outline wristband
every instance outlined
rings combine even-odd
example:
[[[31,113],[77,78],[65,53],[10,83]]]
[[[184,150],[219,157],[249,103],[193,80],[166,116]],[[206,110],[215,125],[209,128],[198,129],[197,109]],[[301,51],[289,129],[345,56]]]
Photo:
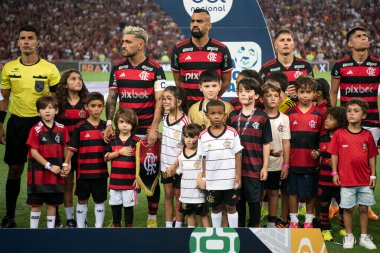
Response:
[[[4,123],[7,113],[4,111],[0,111],[0,123]]]
[[[52,167],[50,162],[47,162],[44,167],[46,168],[44,169],[51,170]]]
[[[204,177],[202,177],[202,181],[206,181],[206,178]]]
[[[68,163],[62,163],[62,167],[68,167],[69,166]]]
[[[289,168],[289,164],[285,163],[287,164],[283,164],[282,167],[284,169],[288,169]]]
[[[333,171],[332,173],[331,171],[331,176],[337,176],[339,174],[335,171]]]
[[[106,124],[107,126],[112,125],[112,120],[107,120]]]
[[[376,180],[376,176],[370,176],[370,179],[372,179]]]

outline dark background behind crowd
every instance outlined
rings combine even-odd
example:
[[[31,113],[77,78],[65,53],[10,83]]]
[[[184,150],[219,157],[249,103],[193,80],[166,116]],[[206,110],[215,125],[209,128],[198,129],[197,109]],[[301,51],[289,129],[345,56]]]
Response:
[[[171,17],[162,11],[154,0],[131,1],[127,0],[71,0],[49,1],[27,0],[1,0],[0,5],[2,12],[0,16],[0,28],[2,36],[0,43],[0,60],[9,60],[17,57],[17,39],[18,29],[23,25],[29,23],[38,27],[41,32],[41,42],[40,55],[50,61],[67,60],[109,60],[113,61],[122,58],[120,50],[121,45],[120,41],[123,27],[127,25],[140,26],[144,28],[150,36],[147,47],[147,54],[158,60],[167,60],[175,43],[184,38],[180,30]],[[338,59],[345,53],[344,49],[345,37],[347,30],[355,25],[362,25],[369,29],[372,43],[372,51],[375,55],[380,56],[380,41],[379,37],[380,23],[380,0],[348,0],[344,1],[330,0],[319,1],[305,0],[259,0],[272,37],[281,28],[286,27],[292,29],[295,33],[297,50],[296,55],[309,60]]]

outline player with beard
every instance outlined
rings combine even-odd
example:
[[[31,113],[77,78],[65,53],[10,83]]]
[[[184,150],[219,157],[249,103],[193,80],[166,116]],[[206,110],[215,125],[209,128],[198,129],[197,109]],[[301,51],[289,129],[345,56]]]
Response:
[[[173,50],[171,61],[171,66],[175,83],[186,90],[188,103],[189,108],[195,103],[203,99],[203,95],[199,88],[199,75],[205,70],[214,70],[221,76],[222,86],[219,95],[221,95],[226,91],[230,84],[231,80],[232,62],[230,53],[227,47],[222,43],[209,37],[209,32],[212,26],[210,19],[210,15],[208,11],[203,9],[195,9],[191,17],[190,26],[192,37],[177,43]]]
[[[276,51],[276,58],[269,61],[264,64],[260,71],[260,73],[264,81],[265,81],[271,73],[276,72],[283,72],[287,76],[289,84],[287,89],[285,93],[289,96],[295,101],[297,96],[294,85],[295,81],[299,76],[304,75],[309,75],[313,77],[313,73],[311,65],[306,61],[302,59],[298,58],[294,56],[294,48],[295,46],[294,35],[292,31],[288,29],[283,29],[278,31],[274,38],[274,47]]]
[[[107,127],[105,133],[105,140],[113,133],[112,126],[112,120],[115,114],[117,98],[119,97],[119,108],[127,107],[133,109],[137,114],[139,124],[135,134],[141,139],[140,153],[136,155],[136,159],[140,159],[141,171],[137,168],[137,178],[142,188],[148,196],[148,207],[149,211],[147,227],[157,227],[157,221],[156,219],[160,194],[160,186],[156,187],[158,181],[159,145],[157,141],[158,133],[158,126],[161,120],[162,104],[160,98],[166,85],[165,74],[160,64],[145,55],[145,49],[148,38],[147,34],[142,28],[137,27],[128,26],[124,28],[122,40],[122,52],[125,59],[115,65],[111,72],[109,84],[109,93],[106,104]],[[143,169],[145,173],[140,173]]]

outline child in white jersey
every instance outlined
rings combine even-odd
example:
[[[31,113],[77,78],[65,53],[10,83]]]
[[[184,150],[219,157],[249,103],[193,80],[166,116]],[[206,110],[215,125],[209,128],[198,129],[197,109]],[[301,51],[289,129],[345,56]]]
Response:
[[[185,92],[182,88],[174,86],[169,86],[163,91],[162,100],[163,106],[167,114],[165,114],[162,120],[163,125],[160,166],[162,178],[160,183],[164,184],[165,199],[164,203],[165,207],[165,213],[166,227],[172,227],[173,221],[174,195],[178,201],[180,194],[180,183],[181,179],[178,175],[170,176],[166,171],[177,164],[176,160],[183,147],[181,139],[182,137],[182,130],[183,126],[188,125],[190,121],[186,114],[187,110],[186,96]],[[176,208],[176,227],[181,227],[183,218],[181,214]]]

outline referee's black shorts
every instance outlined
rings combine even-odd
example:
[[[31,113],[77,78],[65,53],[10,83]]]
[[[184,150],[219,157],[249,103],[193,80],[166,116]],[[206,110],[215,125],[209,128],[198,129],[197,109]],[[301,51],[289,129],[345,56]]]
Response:
[[[6,134],[6,142],[5,149],[4,162],[9,165],[14,165],[26,163],[27,159],[28,149],[26,145],[30,130],[40,120],[40,116],[34,117],[20,117],[12,114],[9,119],[7,123]]]

